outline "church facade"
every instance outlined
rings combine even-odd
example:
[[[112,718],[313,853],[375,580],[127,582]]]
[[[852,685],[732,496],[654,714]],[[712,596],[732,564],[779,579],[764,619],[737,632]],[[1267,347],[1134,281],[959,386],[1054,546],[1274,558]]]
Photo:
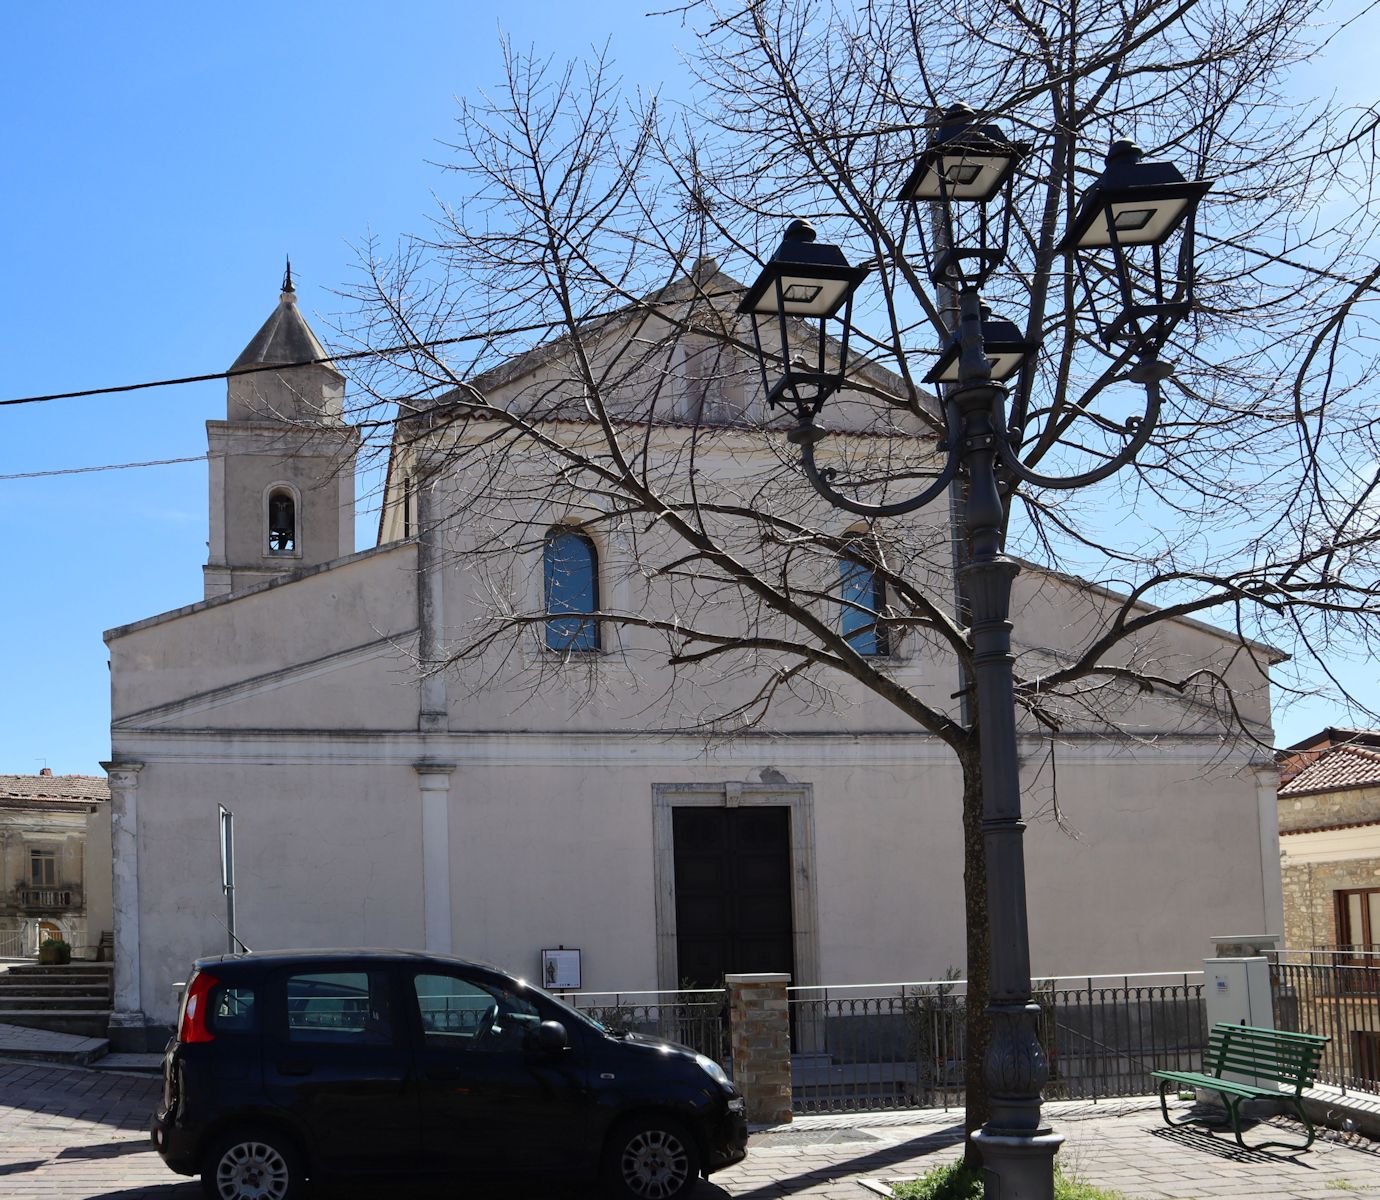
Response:
[[[715,984],[726,970],[785,970],[801,985],[935,979],[963,963],[961,775],[951,749],[847,677],[820,703],[789,702],[728,738],[707,731],[702,714],[734,709],[758,686],[746,671],[673,675],[645,630],[614,628],[588,612],[668,612],[661,583],[638,565],[659,553],[656,530],[592,529],[570,496],[508,489],[497,512],[493,483],[477,487],[468,450],[493,443],[483,421],[410,418],[395,442],[376,546],[356,552],[354,474],[360,438],[343,417],[344,383],[298,310],[291,288],[231,370],[225,421],[210,421],[209,555],[202,601],[110,631],[116,999],[112,1033],[130,1045],[174,1022],[176,990],[194,959],[228,946],[217,824],[221,807],[234,815],[236,936],[253,949],[358,945],[426,948],[490,961],[539,979],[543,963],[579,964],[578,988],[620,992]],[[1216,934],[1277,932],[1281,921],[1274,764],[1169,695],[1128,701],[1128,737],[1108,738],[1070,724],[1057,739],[1022,731],[1032,963],[1038,975],[1196,970]],[[1017,579],[1017,643],[1033,654],[1056,654],[1110,599],[1067,578],[1028,569]],[[1268,651],[1245,655],[1228,634],[1185,620],[1159,632],[1163,654],[1210,663],[1233,681],[1245,719],[1269,743]],[[883,660],[890,678],[944,706],[957,688],[952,667],[920,637],[859,627],[849,644]],[[697,447],[699,469],[723,487],[768,469],[761,443],[728,423]],[[481,614],[546,613],[510,640],[463,659],[449,653]],[[488,382],[494,394],[515,394],[550,365],[538,354]],[[673,423],[648,431],[651,449],[676,463],[685,433]],[[871,583],[846,567],[833,584],[866,595]],[[553,437],[580,437],[579,422],[553,421]]]

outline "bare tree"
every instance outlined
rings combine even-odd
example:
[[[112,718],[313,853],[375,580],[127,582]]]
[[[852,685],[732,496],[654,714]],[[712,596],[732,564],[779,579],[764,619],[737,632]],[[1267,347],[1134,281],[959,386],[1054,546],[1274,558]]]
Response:
[[[1375,357],[1374,116],[1290,100],[1288,74],[1327,32],[1312,0],[935,4],[880,0],[855,6],[756,0],[721,9],[696,3],[678,14],[694,36],[692,105],[623,94],[603,55],[567,67],[509,50],[499,90],[463,106],[449,164],[458,186],[430,232],[387,255],[368,245],[344,345],[379,352],[354,371],[359,420],[392,457],[384,532],[416,531],[418,492],[466,531],[450,548],[481,603],[428,669],[460,669],[495,687],[519,665],[533,684],[560,656],[521,654],[551,634],[553,614],[526,583],[552,526],[600,535],[620,585],[600,597],[593,630],[647,662],[640,702],[660,723],[724,738],[798,708],[833,704],[842,675],[951,747],[962,764],[969,994],[968,1129],[985,1119],[981,1069],[987,958],[978,731],[962,698],[972,663],[966,621],[954,589],[954,531],[947,512],[847,524],[804,482],[781,415],[764,410],[752,343],[733,311],[745,279],[794,216],[807,216],[873,273],[854,312],[856,359],[819,451],[837,487],[871,500],[913,494],[935,476],[942,409],[920,379],[948,335],[950,298],[932,293],[922,253],[926,217],[890,199],[933,133],[935,112],[960,99],[1033,146],[1016,183],[1009,258],[987,291],[1044,349],[1012,393],[1025,466],[1048,475],[1079,473],[1119,452],[1144,401],[1128,360],[1086,320],[1080,281],[1055,250],[1075,204],[1119,136],[1216,183],[1200,222],[1196,315],[1176,330],[1161,420],[1132,468],[1081,492],[1008,484],[1007,550],[1041,569],[1026,584],[1082,606],[1062,645],[1022,645],[1016,697],[1028,729],[1094,728],[1119,738],[1137,702],[1169,695],[1197,728],[1258,741],[1267,729],[1246,712],[1277,645],[1297,665],[1275,685],[1296,695],[1328,654],[1375,651],[1380,598]],[[1234,631],[1238,650],[1215,659],[1167,652],[1166,626],[1198,615]],[[888,664],[898,646],[953,662],[952,687],[902,686]],[[841,587],[840,562],[861,564],[876,588]]]

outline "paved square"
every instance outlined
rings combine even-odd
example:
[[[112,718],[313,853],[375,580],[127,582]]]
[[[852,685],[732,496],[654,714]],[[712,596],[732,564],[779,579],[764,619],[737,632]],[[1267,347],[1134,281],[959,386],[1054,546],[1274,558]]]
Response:
[[[1121,1189],[1134,1200],[1344,1200],[1348,1196],[1380,1198],[1380,1143],[1322,1131],[1311,1153],[1242,1152],[1227,1135],[1167,1129],[1153,1098],[1094,1103],[1050,1104],[1045,1111],[1067,1140],[1061,1158],[1065,1170],[1092,1183]],[[193,1200],[201,1195],[198,1183],[171,1174],[150,1147],[145,1129],[162,1084],[158,1079],[32,1062],[0,1061],[0,1197],[17,1200]],[[701,1185],[695,1200],[773,1200],[787,1195],[832,1200],[873,1200],[867,1184],[910,1177],[958,1155],[961,1138],[961,1112],[916,1111],[801,1118],[788,1127],[754,1134],[748,1160]],[[425,1189],[390,1186],[314,1193],[326,1200],[346,1196],[397,1198],[464,1195],[467,1199],[549,1197],[579,1190],[497,1182],[484,1188],[462,1183]]]

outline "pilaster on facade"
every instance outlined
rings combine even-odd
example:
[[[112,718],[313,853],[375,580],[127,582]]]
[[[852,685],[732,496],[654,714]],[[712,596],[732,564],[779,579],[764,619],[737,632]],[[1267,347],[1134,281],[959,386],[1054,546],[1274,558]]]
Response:
[[[138,787],[143,762],[109,762],[101,764],[107,773],[111,796],[112,907],[114,933],[114,992],[110,1031],[112,1045],[119,1049],[137,1048],[142,1051],[145,1022],[141,989]]]
[[[436,500],[438,473],[430,462],[419,461],[415,479],[418,514],[418,573],[417,602],[418,606],[420,699],[419,728],[422,732],[444,732],[449,726],[448,694],[445,669],[444,614],[443,514],[439,512]]]
[[[1283,884],[1280,866],[1280,848],[1278,802],[1279,768],[1272,762],[1259,765],[1254,768],[1257,791],[1259,841],[1262,877],[1262,902],[1267,928],[1261,932],[1276,933],[1281,939],[1280,945],[1285,945]]]
[[[423,761],[412,764],[418,778],[421,812],[421,846],[423,913],[423,945],[428,952],[449,954],[453,952],[451,915],[452,895],[450,868],[449,810],[451,778],[456,768],[454,763]]]

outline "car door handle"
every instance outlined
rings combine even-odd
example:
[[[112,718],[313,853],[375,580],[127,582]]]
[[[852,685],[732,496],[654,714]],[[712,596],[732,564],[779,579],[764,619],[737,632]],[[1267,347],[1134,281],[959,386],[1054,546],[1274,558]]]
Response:
[[[309,1075],[312,1070],[311,1066],[305,1062],[295,1061],[277,1062],[277,1069],[280,1074],[290,1076],[302,1076]]]

